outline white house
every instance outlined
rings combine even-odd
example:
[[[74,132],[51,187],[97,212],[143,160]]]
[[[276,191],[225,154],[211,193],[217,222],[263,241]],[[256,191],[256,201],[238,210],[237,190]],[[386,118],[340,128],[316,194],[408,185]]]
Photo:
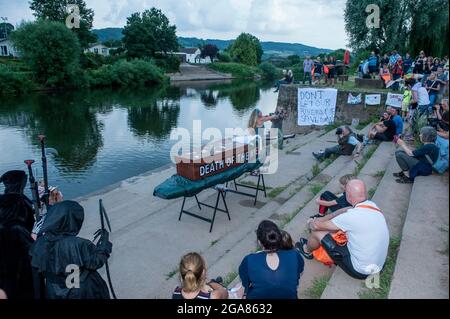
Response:
[[[178,52],[172,53],[175,55],[179,57],[182,63],[183,62],[184,62],[196,64],[206,64],[211,63],[211,58],[207,57],[203,59],[201,57],[201,50],[198,48],[181,48]]]
[[[19,54],[17,50],[10,39],[0,39],[0,56],[13,57],[19,57]]]
[[[185,55],[186,57],[185,61],[188,63],[196,63],[197,56],[200,55],[201,55],[201,50],[198,48],[182,48],[177,53],[181,55]]]
[[[94,44],[84,51],[85,53],[89,52],[101,55],[106,57],[110,55],[110,50],[117,49],[115,48],[110,48],[102,44]]]

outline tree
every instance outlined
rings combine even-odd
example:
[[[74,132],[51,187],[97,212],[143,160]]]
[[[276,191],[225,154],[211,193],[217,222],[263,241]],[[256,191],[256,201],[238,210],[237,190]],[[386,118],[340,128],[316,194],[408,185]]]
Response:
[[[118,48],[122,47],[122,43],[123,44],[121,40],[115,40],[111,39],[103,42],[103,45],[107,46],[109,48]]]
[[[6,38],[14,31],[14,27],[12,24],[8,23],[0,23],[0,39]]]
[[[76,73],[79,69],[79,57],[80,47],[79,42],[75,34],[62,23],[41,20],[31,23],[23,23],[11,36],[15,45],[21,53],[22,57],[30,67],[39,83],[45,86],[49,87],[65,85],[72,82],[75,78]]]
[[[178,49],[178,45],[175,25],[170,25],[168,18],[161,12],[163,11],[153,8],[145,11],[141,14],[137,13],[132,14],[127,20],[127,24],[123,31],[124,36],[123,41],[125,47],[130,58],[154,57],[158,53],[166,53],[171,51],[175,51]]]
[[[252,35],[247,33],[242,33],[231,45],[229,49],[230,55],[239,62],[247,65],[254,66],[260,63],[262,57],[263,51],[260,43],[258,39]]]
[[[296,65],[301,63],[301,57],[298,55],[291,55],[287,57],[288,61],[289,59],[290,65]]]
[[[77,36],[82,49],[88,48],[90,43],[97,41],[97,36],[90,31],[93,26],[94,12],[92,9],[88,9],[84,0],[32,0],[30,3],[30,9],[35,12],[32,14],[37,18],[43,20],[47,20],[65,23],[71,12],[68,12],[69,5],[74,5],[78,6],[80,19],[80,27],[71,29]]]
[[[201,50],[201,58],[203,59],[209,56],[212,63],[217,56],[219,51],[219,50],[217,46],[212,44],[206,44]]]
[[[444,55],[448,50],[448,12],[449,5],[447,0],[347,0],[345,12],[345,27],[350,39],[350,47],[356,51],[375,50],[379,52],[388,52],[395,49],[403,52],[409,50],[414,54],[421,50],[425,50],[427,54],[436,55]],[[368,28],[366,22],[369,15],[366,11],[367,6],[372,4],[378,5],[380,10],[380,21],[379,28]]]
[[[411,15],[413,18],[411,22],[408,45],[409,50],[416,53],[422,50],[433,56],[441,56],[448,55],[449,49],[449,44],[448,40],[449,36],[449,2],[446,0],[420,0],[418,1],[412,1],[410,4]]]

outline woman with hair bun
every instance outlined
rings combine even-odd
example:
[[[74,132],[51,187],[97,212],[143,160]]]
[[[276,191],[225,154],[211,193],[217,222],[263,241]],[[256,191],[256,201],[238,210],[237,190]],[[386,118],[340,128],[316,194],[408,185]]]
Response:
[[[203,257],[197,253],[191,252],[182,257],[179,268],[181,283],[181,287],[177,287],[173,293],[172,299],[228,299],[228,290],[214,280],[207,283],[206,274],[206,263]]]
[[[297,289],[299,284],[299,280],[304,268],[304,262],[302,256],[294,249],[286,249],[283,244],[283,234],[275,223],[266,220],[260,223],[256,232],[258,243],[261,249],[259,252],[247,255],[243,260],[239,268],[239,273],[245,292],[246,299],[297,299]]]

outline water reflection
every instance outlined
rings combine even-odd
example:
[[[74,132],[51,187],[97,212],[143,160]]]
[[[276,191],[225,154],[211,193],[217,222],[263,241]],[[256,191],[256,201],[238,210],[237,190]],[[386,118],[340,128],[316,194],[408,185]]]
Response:
[[[51,183],[63,189],[67,198],[73,198],[170,163],[169,151],[175,141],[170,141],[169,136],[174,128],[181,127],[192,129],[192,120],[202,120],[205,127],[216,127],[222,130],[227,127],[245,127],[248,115],[256,105],[267,113],[273,111],[276,105],[276,95],[268,90],[269,86],[247,81],[228,84],[212,84],[186,85],[127,91],[103,90],[50,94],[37,94],[16,98],[3,99],[0,107],[0,173],[10,169],[24,169],[23,160],[29,158],[40,159],[38,134],[47,134],[48,147],[56,148],[58,156],[49,159],[49,174]]]

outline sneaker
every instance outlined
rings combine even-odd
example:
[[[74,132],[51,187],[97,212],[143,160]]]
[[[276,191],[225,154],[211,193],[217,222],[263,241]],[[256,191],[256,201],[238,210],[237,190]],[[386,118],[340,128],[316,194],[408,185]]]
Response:
[[[312,253],[306,253],[303,248],[306,243],[307,243],[307,239],[303,238],[300,238],[300,241],[295,244],[295,247],[305,259],[311,260],[314,258]]]
[[[313,219],[316,218],[321,218],[325,216],[326,215],[323,215],[319,213],[320,214],[317,214],[309,217]]]
[[[412,182],[408,177],[404,176],[404,177],[397,179],[396,182],[402,184],[413,184],[413,180]]]
[[[405,175],[403,171],[398,173],[393,173],[393,176],[399,178],[406,176]]]
[[[320,161],[322,157],[321,156],[322,153],[317,153],[313,152],[312,155],[319,161]]]

